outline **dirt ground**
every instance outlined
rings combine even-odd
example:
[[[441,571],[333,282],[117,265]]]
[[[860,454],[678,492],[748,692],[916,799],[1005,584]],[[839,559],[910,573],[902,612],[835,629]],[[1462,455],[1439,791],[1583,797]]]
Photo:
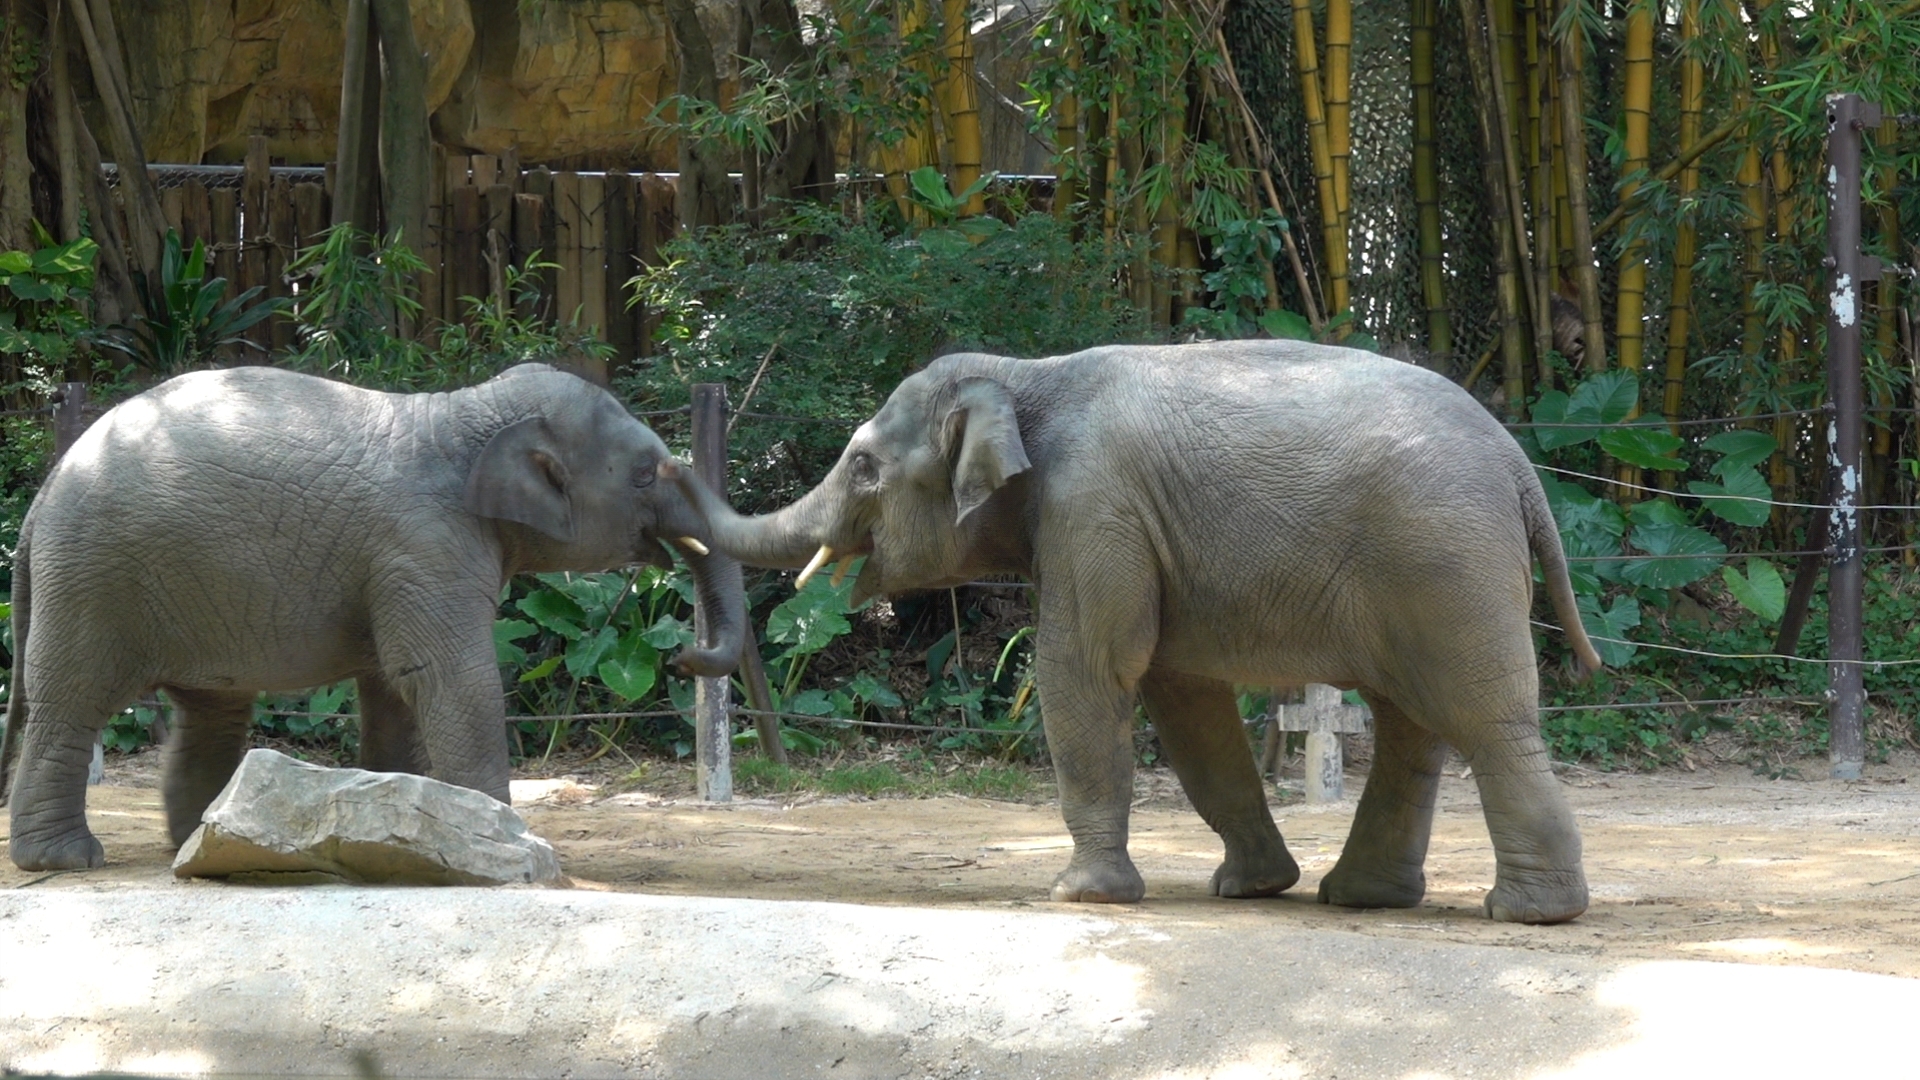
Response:
[[[1419,941],[1485,945],[1607,960],[1709,960],[1822,967],[1920,977],[1920,756],[1906,753],[1868,768],[1864,780],[1766,779],[1735,763],[1641,775],[1568,769],[1560,775],[1583,832],[1593,907],[1573,925],[1540,928],[1493,924],[1480,911],[1495,865],[1474,786],[1455,769],[1445,780],[1427,865],[1428,899],[1418,909],[1357,912],[1314,904],[1315,886],[1339,854],[1365,773],[1350,771],[1344,802],[1309,807],[1284,780],[1271,800],[1280,828],[1305,873],[1297,888],[1278,901],[1222,902],[1205,894],[1221,848],[1164,770],[1143,770],[1138,777],[1131,850],[1149,886],[1145,903],[1098,912],[1148,930],[1170,922],[1232,930],[1282,918],[1297,926]],[[599,891],[998,910],[1041,905],[1071,846],[1048,787],[1024,803],[959,797],[870,799],[803,795],[708,806],[693,799],[687,771],[655,762],[640,791],[607,768],[515,780],[515,801],[534,830],[552,841],[576,889]],[[25,874],[0,861],[0,888],[101,890],[170,880],[153,753],[111,760],[107,784],[89,791],[89,817],[106,848],[109,865],[91,873]],[[1824,761],[1807,761],[1797,770],[1805,777],[1824,777]]]

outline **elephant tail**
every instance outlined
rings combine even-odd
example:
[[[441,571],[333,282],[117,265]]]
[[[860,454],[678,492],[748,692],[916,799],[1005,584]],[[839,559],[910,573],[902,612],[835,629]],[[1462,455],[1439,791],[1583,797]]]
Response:
[[[1543,488],[1529,465],[1520,479],[1523,507],[1530,548],[1541,566],[1552,604],[1563,628],[1563,633],[1578,660],[1582,680],[1598,671],[1603,665],[1585,630],[1570,579],[1561,539]]]
[[[27,720],[27,704],[24,690],[25,650],[30,620],[30,555],[29,526],[23,525],[12,574],[11,619],[13,632],[12,643],[11,675],[8,681],[8,695],[4,733],[0,735],[0,804],[6,803],[11,787],[12,770]]]

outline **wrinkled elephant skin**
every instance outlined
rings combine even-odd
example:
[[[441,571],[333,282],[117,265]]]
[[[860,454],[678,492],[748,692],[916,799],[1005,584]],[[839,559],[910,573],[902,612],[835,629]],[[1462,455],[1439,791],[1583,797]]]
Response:
[[[1538,726],[1536,661],[1529,628],[1533,558],[1539,560],[1558,616],[1585,666],[1599,665],[1579,623],[1558,537],[1541,485],[1519,445],[1468,395],[1437,374],[1368,353],[1298,341],[1101,348],[1045,361],[950,354],[903,382],[816,488],[781,512],[743,519],[683,471],[678,483],[709,517],[718,549],[752,565],[795,567],[864,555],[856,597],[949,586],[989,573],[1025,573],[1037,586],[1037,685],[1074,854],[1052,890],[1058,900],[1133,902],[1145,891],[1127,852],[1134,708],[1143,703],[1186,793],[1226,846],[1212,889],[1221,896],[1263,896],[1290,888],[1300,875],[1273,822],[1235,706],[1234,686],[1326,683],[1363,690],[1377,722],[1375,762],[1342,856],[1319,886],[1322,901],[1361,908],[1417,905],[1439,774],[1449,744],[1472,764],[1499,863],[1486,908],[1495,919],[1549,923],[1576,918],[1588,905],[1578,831],[1554,780]]]
[[[85,822],[85,773],[93,741],[111,716],[154,687],[165,691],[176,712],[162,767],[163,798],[174,843],[182,842],[240,762],[256,694],[357,679],[362,716],[361,764],[371,770],[421,772],[507,800],[509,770],[502,689],[491,633],[499,594],[508,577],[524,571],[597,571],[637,562],[670,566],[669,543],[684,554],[714,620],[709,642],[678,657],[683,669],[713,675],[733,670],[746,624],[737,562],[705,551],[706,527],[675,485],[655,482],[668,448],[603,389],[545,365],[521,365],[481,385],[449,393],[393,395],[263,366],[195,373],[171,380],[106,412],[62,458],[36,496],[22,525],[13,580],[14,669],[0,772],[19,753],[11,794],[10,858],[28,871],[99,866],[104,853]]]

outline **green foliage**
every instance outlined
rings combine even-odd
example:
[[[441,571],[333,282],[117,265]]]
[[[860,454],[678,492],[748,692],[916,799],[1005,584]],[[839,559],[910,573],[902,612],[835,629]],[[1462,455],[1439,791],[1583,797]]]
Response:
[[[742,507],[776,506],[801,493],[838,457],[848,427],[871,414],[902,377],[944,348],[972,348],[1019,356],[1052,355],[1103,343],[1149,340],[1153,333],[1142,313],[1115,296],[1111,284],[1132,255],[1127,245],[1077,240],[1049,215],[1026,215],[976,242],[947,247],[867,217],[850,221],[834,209],[799,204],[788,218],[763,228],[740,225],[702,231],[669,244],[667,264],[647,270],[631,282],[635,297],[662,314],[662,353],[632,366],[620,389],[644,408],[684,405],[691,382],[723,380],[744,389],[767,361],[749,408],[770,413],[842,419],[848,426],[759,421],[740,424],[731,435],[733,500]],[[655,425],[668,438],[684,437],[685,428],[670,421]]]
[[[158,283],[145,273],[136,273],[134,280],[144,311],[136,316],[135,326],[118,328],[128,336],[102,338],[102,344],[128,355],[145,374],[168,377],[209,361],[216,350],[228,346],[260,347],[243,336],[248,329],[291,306],[284,297],[254,302],[264,289],[256,285],[223,302],[228,283],[224,277],[208,277],[205,245],[197,238],[190,252],[184,254],[179,234],[170,228],[164,241]]]
[[[65,244],[58,243],[36,222],[32,225],[37,250],[0,252],[0,356],[13,357],[16,368],[27,374],[31,389],[43,394],[63,380],[76,348],[97,339],[86,312],[93,285],[97,245],[85,236]]]
[[[298,346],[286,362],[296,369],[331,375],[364,386],[396,390],[449,388],[466,372],[441,372],[420,342],[399,333],[401,327],[418,319],[422,309],[414,294],[414,281],[426,265],[396,236],[379,239],[344,222],[323,232],[320,242],[302,251],[288,270],[288,276],[302,283],[294,308]]]

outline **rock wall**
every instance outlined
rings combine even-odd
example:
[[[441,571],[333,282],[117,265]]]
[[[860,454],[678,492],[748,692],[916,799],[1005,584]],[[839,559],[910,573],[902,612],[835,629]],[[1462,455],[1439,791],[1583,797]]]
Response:
[[[576,167],[672,168],[675,154],[671,139],[648,139],[646,120],[660,98],[673,92],[677,65],[660,0],[412,0],[415,38],[428,56],[428,101],[436,139],[453,150],[495,154],[518,145],[521,160]],[[289,164],[319,164],[334,157],[345,0],[114,0],[149,158],[161,162],[239,161],[249,135],[265,134],[273,157]],[[702,0],[702,10],[716,44],[732,42],[730,0]]]

